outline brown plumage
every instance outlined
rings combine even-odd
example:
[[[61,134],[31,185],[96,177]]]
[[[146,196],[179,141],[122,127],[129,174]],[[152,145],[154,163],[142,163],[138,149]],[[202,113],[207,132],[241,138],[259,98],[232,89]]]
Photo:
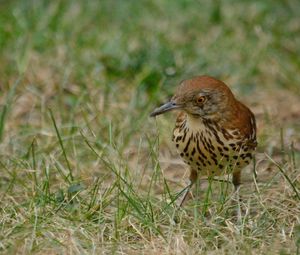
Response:
[[[170,101],[153,111],[150,116],[155,116],[175,109],[180,110],[176,122],[172,139],[180,155],[183,159],[190,167],[191,171],[189,188],[193,185],[199,175],[213,176],[233,173],[233,183],[236,189],[240,184],[240,172],[245,166],[249,164],[257,144],[256,139],[256,129],[255,118],[253,114],[246,106],[236,99],[225,83],[209,76],[199,76],[181,82],[175,94]],[[189,189],[187,189],[180,204],[184,202]]]

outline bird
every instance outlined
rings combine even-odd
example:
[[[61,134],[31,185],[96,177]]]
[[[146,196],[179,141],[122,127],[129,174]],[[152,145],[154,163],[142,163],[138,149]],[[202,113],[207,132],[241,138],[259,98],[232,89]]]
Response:
[[[249,164],[252,159],[257,146],[256,134],[257,130],[255,117],[251,110],[236,98],[228,86],[222,81],[207,75],[203,75],[184,80],[180,83],[174,95],[170,100],[154,110],[150,115],[152,117],[174,110],[179,110],[173,132],[172,140],[181,158],[190,167],[189,183],[182,196],[179,206],[180,207],[185,203],[191,188],[200,176],[205,176],[209,178],[230,174],[232,175],[232,181],[235,191],[238,191],[241,183],[241,171]]]

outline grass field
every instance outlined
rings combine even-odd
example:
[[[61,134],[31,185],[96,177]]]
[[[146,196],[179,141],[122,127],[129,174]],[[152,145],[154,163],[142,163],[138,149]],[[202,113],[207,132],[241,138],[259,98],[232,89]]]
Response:
[[[17,1],[0,1],[0,252],[4,254],[300,254],[300,8],[299,0],[233,1],[152,0],[54,1],[39,0]],[[199,188],[193,192],[194,198],[180,211],[173,203],[186,184],[189,172],[176,153],[171,142],[171,133],[176,116],[171,113],[156,119],[149,118],[149,113],[172,95],[179,81],[199,74],[209,74],[226,82],[238,97],[252,109],[257,119],[259,144],[255,160],[243,173],[241,193],[242,221],[236,221],[234,195],[231,183],[203,180]]]

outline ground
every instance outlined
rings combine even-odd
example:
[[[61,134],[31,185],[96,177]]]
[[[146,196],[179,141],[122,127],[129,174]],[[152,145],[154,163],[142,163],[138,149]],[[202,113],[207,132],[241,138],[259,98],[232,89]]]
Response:
[[[131,0],[78,1],[18,1],[0,2],[0,252],[4,254],[284,254],[300,254],[300,120],[300,42],[299,1],[219,1],[160,0],[146,1]],[[251,108],[257,119],[259,145],[253,162],[243,171],[240,204],[243,217],[239,221],[235,214],[237,203],[229,177],[210,181],[203,179],[193,192],[193,197],[182,210],[175,206],[176,197],[185,187],[189,171],[178,156],[171,142],[171,135],[176,115],[172,113],[153,119],[148,116],[151,111],[170,97],[181,80],[205,73],[218,78],[228,84],[238,98]]]

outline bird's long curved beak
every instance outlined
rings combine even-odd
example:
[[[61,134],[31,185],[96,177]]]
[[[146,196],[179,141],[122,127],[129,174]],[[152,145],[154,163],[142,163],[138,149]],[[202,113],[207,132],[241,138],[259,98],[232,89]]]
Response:
[[[170,101],[157,108],[150,114],[150,117],[154,117],[158,115],[162,114],[171,110],[172,110],[176,109],[181,108],[179,104],[178,106],[175,102],[172,101]]]

